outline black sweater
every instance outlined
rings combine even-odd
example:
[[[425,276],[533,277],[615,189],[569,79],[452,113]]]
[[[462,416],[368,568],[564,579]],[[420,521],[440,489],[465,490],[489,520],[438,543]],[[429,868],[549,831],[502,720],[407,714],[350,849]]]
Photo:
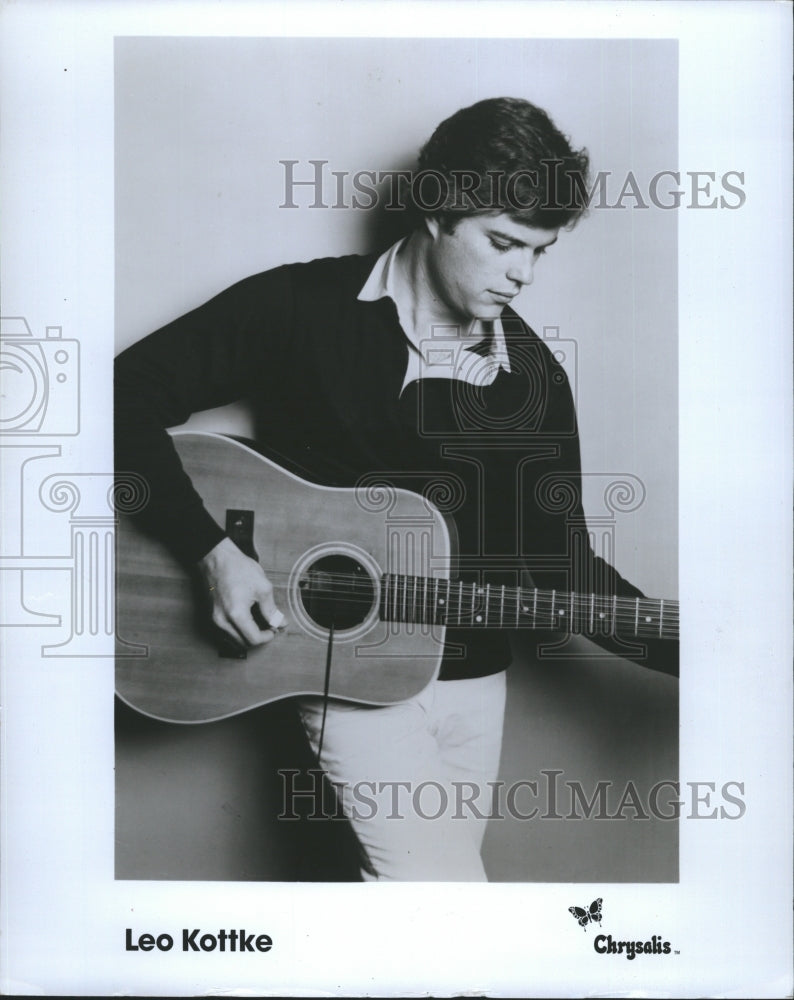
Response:
[[[258,450],[303,478],[325,485],[351,487],[367,474],[395,475],[395,485],[421,491],[441,482],[453,483],[457,508],[450,512],[457,529],[462,578],[484,583],[519,585],[521,569],[529,570],[534,586],[635,597],[643,595],[590,550],[581,506],[579,445],[573,399],[566,375],[545,345],[509,307],[502,316],[511,368],[484,389],[447,379],[424,379],[401,390],[410,348],[391,298],[363,302],[356,299],[377,257],[348,256],[282,266],[243,280],[123,352],[116,360],[115,433],[117,470],[144,475],[152,494],[140,519],[189,563],[200,559],[224,537],[184,473],[165,429],[183,424],[192,413],[246,398],[253,406]],[[467,655],[442,662],[442,679],[477,676],[503,669],[511,660],[505,632],[448,629],[448,643],[464,644]]]

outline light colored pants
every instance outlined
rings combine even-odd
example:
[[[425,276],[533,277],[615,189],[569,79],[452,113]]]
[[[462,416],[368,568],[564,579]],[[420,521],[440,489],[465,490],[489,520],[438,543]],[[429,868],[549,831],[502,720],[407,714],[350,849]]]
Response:
[[[480,854],[493,788],[499,768],[505,701],[505,673],[480,678],[434,682],[417,696],[398,705],[374,708],[329,701],[320,763],[335,786],[340,802],[358,837],[369,864],[361,867],[364,880],[447,881],[487,881]],[[323,711],[321,698],[307,697],[299,701],[299,712],[310,743],[317,754]]]

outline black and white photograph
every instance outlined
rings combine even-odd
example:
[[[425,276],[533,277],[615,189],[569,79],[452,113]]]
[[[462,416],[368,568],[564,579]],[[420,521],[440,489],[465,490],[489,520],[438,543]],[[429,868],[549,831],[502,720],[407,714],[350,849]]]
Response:
[[[790,468],[790,81],[789,22],[776,4],[731,4],[725,25],[712,4],[394,4],[343,3],[118,4],[115,9],[77,2],[2,8],[6,30],[3,296],[3,584],[4,992],[155,995],[581,995],[638,989],[650,996],[784,995],[791,990],[790,535],[785,469]]]
[[[121,703],[172,725],[154,726],[119,710],[117,733],[117,876],[131,878],[454,880],[677,882],[677,682],[676,211],[675,181],[661,170],[677,161],[675,100],[658,113],[658,94],[677,92],[676,42],[170,38],[116,40],[116,295],[119,338],[160,325],[116,359],[116,465],[120,485],[141,483],[141,510],[120,526],[118,632],[125,643],[116,664]],[[192,414],[242,399],[249,409],[203,416],[199,431],[165,435]],[[211,493],[212,515],[189,474],[195,470]],[[557,92],[557,116],[531,101]],[[580,437],[593,435],[592,454],[582,469]],[[249,94],[282,93],[278,102],[252,102]],[[193,308],[166,323],[173,301]],[[535,293],[548,276],[553,287],[537,305]],[[275,712],[257,707],[292,694]],[[441,72],[444,92],[426,97]]]

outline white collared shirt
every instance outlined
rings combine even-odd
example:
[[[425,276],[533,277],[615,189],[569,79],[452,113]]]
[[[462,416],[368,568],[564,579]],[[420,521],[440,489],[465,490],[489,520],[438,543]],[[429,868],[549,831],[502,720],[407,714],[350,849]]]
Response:
[[[396,281],[397,254],[409,237],[405,237],[383,253],[376,262],[358,296],[360,301],[375,301],[384,297],[392,298],[396,306],[399,320],[410,346],[408,363],[401,391],[412,381],[428,378],[457,379],[478,386],[490,385],[496,378],[501,367],[509,374],[510,368],[502,323],[498,318],[492,321],[474,320],[464,340],[457,326],[434,325],[426,330],[417,330],[412,323],[414,300],[409,284]],[[486,357],[468,349],[483,341],[491,333],[491,349]]]

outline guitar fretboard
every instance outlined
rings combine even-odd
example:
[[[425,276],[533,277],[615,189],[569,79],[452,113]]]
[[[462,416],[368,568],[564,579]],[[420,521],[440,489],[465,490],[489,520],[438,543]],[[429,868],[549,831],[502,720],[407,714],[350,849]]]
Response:
[[[575,634],[616,635],[644,638],[678,639],[679,635],[679,606],[677,601],[642,598],[632,598],[572,592],[474,584],[455,580],[395,574],[386,574],[381,581],[381,616],[385,621],[480,628],[491,628],[560,630]]]

